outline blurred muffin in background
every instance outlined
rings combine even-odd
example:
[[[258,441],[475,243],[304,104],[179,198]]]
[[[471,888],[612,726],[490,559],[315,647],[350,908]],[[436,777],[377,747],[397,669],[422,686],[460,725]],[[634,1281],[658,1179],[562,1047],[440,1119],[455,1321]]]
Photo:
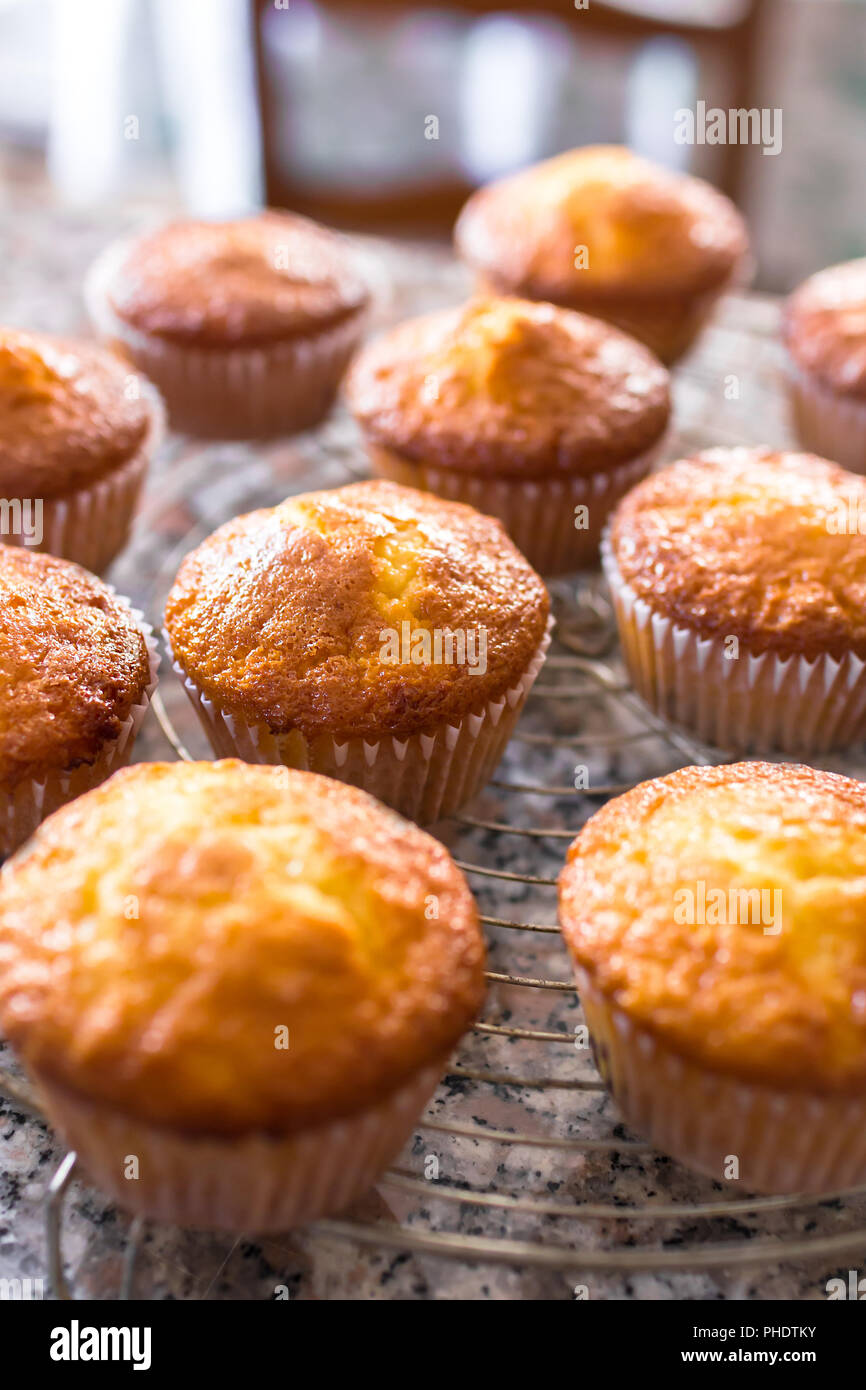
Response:
[[[747,275],[748,237],[743,219],[731,201],[700,179],[667,171],[620,146],[591,146],[574,149],[477,190],[463,207],[454,232],[458,254],[477,272],[485,289],[557,303],[607,320],[646,343],[666,364],[675,361],[691,346],[722,294]]]
[[[91,268],[85,288],[89,313],[97,332],[138,366],[162,389],[174,429],[205,437],[263,437],[295,432],[320,422],[331,406],[341,375],[359,339],[369,295],[345,242],[333,232],[297,215],[267,212],[256,217],[228,222],[181,221],[108,248]]]
[[[866,257],[825,269],[804,282],[785,304],[783,334],[789,357],[789,389],[796,431],[803,446],[836,461],[855,472],[866,473]]]
[[[599,320],[551,305],[504,297],[475,299],[468,304],[405,322],[364,348],[351,367],[346,386],[349,403],[365,434],[375,473],[468,504],[499,518],[522,553],[541,573],[554,574],[596,565],[601,531],[611,509],[623,494],[649,471],[668,423],[670,407],[668,374],[655,357],[640,343]]]
[[[163,409],[156,390],[112,354],[90,343],[0,327],[0,493],[5,503],[1,541],[69,558],[95,572],[105,569],[127,540],[149,462],[162,439]]]

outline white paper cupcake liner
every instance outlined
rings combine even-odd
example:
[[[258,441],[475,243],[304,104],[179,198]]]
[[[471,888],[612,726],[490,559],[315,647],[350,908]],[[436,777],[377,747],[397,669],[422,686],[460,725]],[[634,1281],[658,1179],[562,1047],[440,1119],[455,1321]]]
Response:
[[[139,1215],[192,1228],[262,1232],[287,1230],[343,1209],[366,1192],[409,1139],[446,1066],[447,1058],[423,1071],[383,1101],[358,1114],[285,1137],[256,1132],[238,1139],[188,1136],[115,1113],[40,1077],[36,1080],[48,1116],[78,1156],[94,1183],[121,1206]],[[130,1155],[138,1159],[138,1178],[128,1179]]]
[[[147,647],[149,667],[149,679],[141,701],[132,706],[116,737],[106,742],[95,760],[66,770],[51,773],[40,779],[26,779],[18,783],[12,792],[0,796],[0,858],[9,855],[35,831],[41,822],[61,806],[102,783],[114,772],[129,762],[136,737],[149,707],[152,695],[157,686],[160,657],[153,631],[140,611],[130,606],[130,611],[144,635]]]
[[[799,656],[780,657],[772,652],[750,655],[741,641],[739,657],[727,656],[725,637],[704,637],[653,609],[621,576],[608,537],[602,542],[602,564],[610,588],[625,664],[635,689],[657,715],[694,733],[703,742],[723,750],[738,753],[766,751],[813,756],[850,746],[866,737],[866,663],[850,651],[837,660],[829,655],[809,660]]]
[[[283,765],[321,774],[360,787],[409,819],[428,824],[452,813],[486,785],[501,757],[544,660],[551,638],[551,622],[524,674],[499,700],[491,701],[477,713],[470,713],[456,725],[447,724],[433,733],[413,735],[404,741],[391,737],[375,741],[353,738],[341,742],[326,733],[310,741],[299,730],[276,734],[263,724],[253,725],[225,711],[209,700],[175,660],[174,666],[215,753],[220,757],[236,757],[248,762]],[[163,635],[171,657],[170,639]]]
[[[808,376],[793,361],[788,360],[786,373],[789,395],[796,434],[802,447],[860,474],[866,474],[866,400],[837,394]]]
[[[177,345],[133,328],[117,315],[111,305],[109,291],[116,272],[133,243],[127,240],[111,245],[93,264],[85,280],[84,295],[88,314],[98,335],[128,358],[161,390],[173,429],[207,438],[257,438],[293,433],[318,423],[330,409],[340,380],[364,329],[365,313],[359,309],[338,324],[303,337],[256,348],[208,349]]]
[[[710,321],[719,302],[732,286],[726,285],[719,289],[680,300],[663,301],[659,304],[644,305],[637,302],[633,305],[605,312],[604,317],[621,330],[636,338],[650,348],[666,366],[672,366],[693,346]]]
[[[758,1191],[772,1193],[829,1192],[866,1183],[866,1095],[816,1094],[749,1083],[713,1071],[682,1057],[636,1024],[594,987],[584,969],[576,967],[577,983],[599,1070],[628,1126],[665,1153],[740,1192]]]
[[[369,444],[368,451],[373,471],[380,476],[466,504],[500,520],[514,543],[531,565],[542,574],[552,575],[597,567],[600,540],[607,518],[622,497],[648,474],[664,446],[664,438],[650,450],[614,468],[584,476],[553,476],[533,481],[492,477],[450,470],[408,460],[391,451]],[[589,524],[582,530],[575,527],[575,508],[586,506]]]
[[[726,278],[716,287],[699,293],[662,300],[647,306],[637,303],[614,322],[650,347],[666,365],[673,365],[691,349],[713,318],[722,300],[729,294],[746,288],[754,277],[755,259],[747,250],[734,265]]]
[[[666,365],[671,366],[688,352],[711,321],[722,299],[728,294],[747,285],[752,277],[754,267],[751,258],[747,256],[738,263],[723,283],[711,290],[687,296],[675,296],[652,303],[635,302],[631,305],[600,315],[648,346]]]
[[[126,543],[131,529],[149,464],[159,449],[164,437],[164,409],[158,393],[149,383],[142,381],[142,394],[150,408],[150,425],[141,446],[129,460],[96,482],[59,499],[36,499],[42,505],[42,538],[38,545],[29,544],[22,536],[3,535],[2,542],[48,553],[77,563],[97,574],[106,569]]]

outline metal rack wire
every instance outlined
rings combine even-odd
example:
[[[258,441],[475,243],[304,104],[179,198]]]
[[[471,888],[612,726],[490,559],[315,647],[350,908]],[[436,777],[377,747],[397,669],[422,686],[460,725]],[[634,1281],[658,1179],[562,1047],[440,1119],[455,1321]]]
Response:
[[[553,586],[557,639],[495,780],[470,809],[438,827],[478,896],[490,952],[486,1014],[462,1043],[408,1150],[377,1185],[377,1212],[367,1203],[353,1213],[317,1223],[309,1237],[420,1259],[434,1257],[481,1269],[496,1265],[581,1278],[684,1271],[718,1271],[807,1260],[829,1262],[866,1251],[866,1188],[821,1196],[755,1197],[690,1177],[621,1127],[582,1039],[580,1009],[555,921],[555,881],[567,844],[601,802],[643,779],[686,763],[718,761],[718,757],[652,716],[631,691],[617,663],[611,616],[599,579]],[[267,505],[285,492],[364,473],[354,438],[340,418],[306,446],[306,470],[292,469],[292,486],[275,458],[251,478],[227,459],[209,495],[216,498],[165,553],[147,595],[156,614],[180,555],[240,504]],[[162,734],[177,758],[208,755],[184,696],[169,674],[154,707]],[[50,1278],[57,1297],[73,1297],[63,1258],[63,1202],[76,1173],[75,1155],[65,1155],[50,1184],[46,1219]],[[742,430],[712,427],[686,412],[678,447],[742,439]],[[137,1219],[129,1230],[118,1296],[132,1297],[136,1290],[136,1261],[147,1227]],[[18,1076],[0,1072],[0,1088],[18,1107],[38,1111],[37,1100]],[[684,387],[705,400],[707,369],[698,365]],[[180,452],[173,461],[178,496],[189,495]],[[756,373],[755,328],[750,325],[751,363]]]
[[[419,1211],[433,1207],[507,1215],[556,1228],[569,1222],[675,1224],[727,1222],[734,1217],[804,1213],[814,1208],[851,1202],[854,1225],[846,1230],[742,1241],[704,1240],[670,1246],[662,1240],[603,1249],[565,1242],[556,1229],[542,1238],[518,1239],[451,1229],[434,1217],[397,1221],[340,1218],[316,1223],[320,1233],[362,1244],[467,1261],[503,1263],[572,1273],[662,1271],[743,1266],[805,1258],[828,1259],[862,1251],[866,1245],[866,1224],[856,1199],[866,1196],[866,1188],[821,1197],[728,1197],[720,1194],[695,1202],[655,1201],[638,1206],[616,1201],[584,1201],[503,1190],[475,1190],[452,1181],[431,1182],[405,1162],[386,1173],[381,1188],[399,1194]],[[551,656],[547,679],[532,699],[536,707],[575,697],[621,703],[640,723],[623,736],[622,744],[609,735],[609,751],[645,743],[666,744],[676,760],[707,761],[707,752],[646,714],[613,668],[602,661],[560,651]],[[419,1124],[419,1136],[436,1136],[452,1143],[558,1151],[567,1157],[651,1155],[651,1147],[617,1132],[601,1137],[530,1132],[521,1124],[520,1099],[513,1102],[515,1128],[483,1126],[449,1118],[445,1124],[427,1116]],[[529,1074],[477,1064],[470,1044],[460,1049],[443,1083],[521,1091],[604,1094],[603,1084],[595,1074]],[[51,1181],[47,1214],[47,1234],[51,1283],[59,1298],[73,1297],[62,1266],[62,1201],[75,1173],[75,1156],[67,1153]],[[476,1025],[475,1038],[503,1040],[545,1050],[574,1046],[573,1023],[565,1029],[559,1020],[544,1028],[502,1022],[490,1013]],[[454,830],[519,837],[532,842],[546,837],[562,846],[578,827],[564,829],[463,815],[454,817]],[[529,976],[504,969],[487,972],[491,986],[576,999],[570,979]],[[463,860],[462,867],[471,879],[552,889],[554,876],[500,869],[489,863]],[[484,913],[485,927],[501,932],[559,936],[553,921],[519,921],[494,913]],[[571,788],[499,778],[495,789],[506,798],[573,795]],[[130,1228],[120,1298],[133,1295],[136,1253],[146,1226],[138,1220]],[[192,756],[161,698],[155,712],[167,740],[180,759]],[[514,740],[549,749],[557,738],[519,730]],[[616,782],[591,787],[599,800],[632,783]],[[35,1101],[17,1084],[17,1100],[35,1109]],[[565,743],[570,754],[582,735],[577,735]]]

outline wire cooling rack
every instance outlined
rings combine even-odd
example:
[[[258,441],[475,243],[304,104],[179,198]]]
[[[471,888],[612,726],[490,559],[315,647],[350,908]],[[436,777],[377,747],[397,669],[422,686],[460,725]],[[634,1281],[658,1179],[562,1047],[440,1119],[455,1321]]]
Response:
[[[629,688],[619,664],[610,609],[599,577],[553,584],[556,631],[553,648],[495,778],[468,809],[437,827],[478,897],[489,948],[489,992],[482,1018],[464,1039],[409,1146],[368,1197],[349,1212],[282,1239],[233,1239],[167,1232],[136,1220],[111,1242],[116,1297],[160,1296],[164,1268],[185,1262],[188,1296],[446,1297],[757,1297],[822,1294],[821,1274],[866,1253],[866,1188],[823,1196],[757,1197],[689,1173],[624,1129],[594,1067],[556,918],[555,881],[569,841],[602,802],[642,780],[688,763],[720,761],[719,757],[653,717]],[[115,580],[157,619],[181,556],[227,517],[307,488],[335,485],[367,474],[354,429],[340,411],[316,434],[274,449],[198,448],[176,440],[164,462],[137,540]],[[788,442],[776,375],[776,308],[768,301],[743,296],[730,300],[718,325],[676,379],[678,430],[669,455],[721,443]],[[178,682],[166,668],[155,706],[162,747],[152,725],[146,756],[211,757]],[[80,1280],[67,1274],[64,1201],[77,1174],[74,1154],[64,1156],[50,1184],[46,1210],[48,1271],[57,1297],[73,1298]],[[7,1070],[0,1085],[17,1109],[38,1109],[22,1078]],[[82,1188],[76,1215],[92,1222],[95,1198]]]

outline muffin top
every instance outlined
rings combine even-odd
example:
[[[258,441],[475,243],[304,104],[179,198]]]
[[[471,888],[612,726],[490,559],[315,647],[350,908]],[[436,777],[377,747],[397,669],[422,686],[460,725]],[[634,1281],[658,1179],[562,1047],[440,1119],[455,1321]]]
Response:
[[[816,456],[747,448],[715,449],[671,465],[637,485],[618,506],[611,523],[611,544],[618,571],[640,598],[677,623],[704,636],[735,636],[747,642],[753,655],[765,651],[813,658],[824,653],[839,658],[849,650],[866,659],[866,480]]]
[[[0,494],[6,498],[54,499],[87,486],[132,459],[154,425],[153,393],[129,367],[107,351],[88,343],[5,328],[0,329]]]
[[[866,397],[866,257],[825,269],[804,282],[787,302],[784,317],[784,335],[787,347],[798,364],[835,392],[859,398]]]
[[[589,821],[571,847],[560,881],[560,921],[570,952],[609,1001],[667,1045],[702,1065],[754,1082],[817,1090],[862,1091],[866,1081],[866,788],[854,780],[804,767],[751,762],[719,767],[690,767],[641,785],[607,804]]]
[[[113,311],[131,327],[173,343],[213,349],[262,346],[333,327],[366,306],[367,289],[354,268],[341,237],[297,215],[268,212],[256,217],[226,222],[178,221],[134,241],[112,274],[108,292]]]
[[[130,608],[101,581],[75,563],[16,546],[0,545],[0,750],[0,786],[10,793],[19,782],[94,761],[106,742],[117,737],[133,706],[141,702],[151,679],[146,639]]]
[[[166,604],[166,627],[176,661],[203,692],[223,709],[280,733],[298,729],[309,739],[319,734],[375,740],[390,734],[401,740],[480,711],[518,684],[545,635],[549,603],[544,585],[506,535],[500,523],[466,506],[388,482],[368,482],[292,497],[278,507],[241,516],[225,524],[184,559]]]
[[[346,388],[353,410],[373,441],[413,459],[456,470],[517,477],[532,477],[565,471],[578,474],[631,459],[658,441],[668,421],[670,406],[667,372],[647,348],[603,322],[552,305],[507,298],[478,298],[465,305],[405,322],[361,352],[350,373]]]
[[[476,1014],[483,996],[484,951],[475,905],[465,881],[444,846],[354,788],[312,774],[227,760],[213,763],[138,764],[53,814],[0,875],[0,1023],[26,1065],[72,1091],[143,1120],[186,1132],[231,1135],[256,1130],[285,1133],[355,1113],[388,1096],[425,1065],[441,1064]]]
[[[669,293],[693,293],[718,289],[748,250],[743,220],[730,201],[702,180],[667,171],[618,146],[591,146],[571,150],[478,190],[468,201],[458,219],[455,232],[458,251],[467,262],[497,286],[535,298],[582,305],[595,295],[601,304],[622,296],[650,299]]]

